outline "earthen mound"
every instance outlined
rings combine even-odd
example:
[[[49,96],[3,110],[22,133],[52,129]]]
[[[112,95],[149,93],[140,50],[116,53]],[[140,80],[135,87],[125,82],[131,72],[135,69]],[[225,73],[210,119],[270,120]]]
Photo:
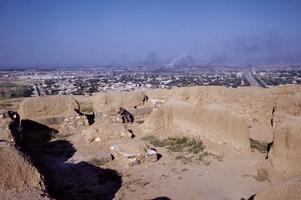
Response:
[[[25,157],[24,155],[19,152],[15,148],[10,146],[0,148],[0,190],[11,190],[13,189],[18,190],[22,190],[30,188],[44,189],[43,181],[39,173],[30,163]]]
[[[8,116],[2,116],[2,119],[0,120],[1,130],[4,130],[4,132],[1,132],[0,151],[0,191],[7,191],[11,190],[20,191],[28,189],[32,189],[34,188],[40,190],[45,190],[44,185],[41,177],[39,173],[36,168],[32,166],[30,162],[23,154],[19,152],[11,141],[14,137],[11,131],[10,126],[12,122]]]

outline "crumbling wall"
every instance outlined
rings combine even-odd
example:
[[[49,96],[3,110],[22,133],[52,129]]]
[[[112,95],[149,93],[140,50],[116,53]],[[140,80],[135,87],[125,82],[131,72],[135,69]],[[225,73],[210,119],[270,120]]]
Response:
[[[274,130],[273,135],[273,147],[271,152],[270,159],[274,167],[279,170],[287,174],[288,176],[293,175],[301,175],[301,133],[301,96],[299,92],[299,94],[289,95],[283,98],[279,99],[275,108],[275,112],[273,118],[273,126]]]
[[[115,92],[103,93],[99,93],[94,96],[93,97],[93,109],[96,114],[96,116],[98,112],[103,113],[111,113],[116,114],[118,111],[119,107],[123,107],[127,109],[130,109],[136,107],[134,106],[139,106],[143,105],[143,100],[145,96],[145,92],[136,91],[132,91],[134,92],[121,92],[119,93]]]
[[[18,112],[19,112],[21,119],[27,119],[38,122],[53,128],[58,128],[61,123],[63,122],[65,117],[69,114],[75,112],[75,109],[79,111],[79,106],[77,102],[73,97],[69,96],[45,96],[43,97],[39,97],[27,98],[21,102],[20,107]]]
[[[211,140],[214,142],[225,142],[237,149],[241,151],[246,151],[250,148],[248,127],[243,118],[219,105],[209,105],[205,107],[199,107],[182,101],[174,100],[170,100],[164,105],[151,113],[142,126],[145,131],[155,131],[162,129],[170,130],[175,129],[181,130],[187,134]]]
[[[274,131],[274,137],[272,153],[270,157],[273,165],[275,168],[288,174],[296,175],[297,174],[301,174],[301,137],[300,133],[301,129],[301,118],[298,118],[298,120],[288,121],[284,121],[280,124],[277,127]]]
[[[150,115],[146,117],[145,121],[144,121],[142,129],[146,132],[158,131],[167,130],[170,128],[171,128],[172,120],[172,109],[165,105],[164,105],[159,108],[155,109]]]

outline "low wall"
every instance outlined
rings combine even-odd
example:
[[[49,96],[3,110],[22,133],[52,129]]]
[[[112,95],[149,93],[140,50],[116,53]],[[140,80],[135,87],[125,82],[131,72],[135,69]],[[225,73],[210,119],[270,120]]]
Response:
[[[156,110],[145,120],[143,127],[145,131],[155,131],[161,129],[168,129],[170,130],[175,128],[184,132],[192,136],[195,136],[210,140],[214,142],[224,142],[229,144],[240,151],[245,151],[249,150],[249,135],[248,126],[242,117],[226,109],[219,105],[210,105],[206,107],[200,107],[181,101],[175,100],[171,100]]]

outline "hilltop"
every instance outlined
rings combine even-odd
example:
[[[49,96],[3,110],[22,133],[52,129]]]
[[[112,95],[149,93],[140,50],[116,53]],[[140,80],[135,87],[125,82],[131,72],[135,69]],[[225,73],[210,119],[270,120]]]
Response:
[[[2,100],[0,146],[0,198],[25,199],[31,196],[35,199],[205,199],[298,199],[301,195],[301,145],[301,137],[299,133],[301,129],[301,86],[289,85],[267,88],[250,87],[238,88],[230,88],[214,86],[187,87],[170,89],[157,89],[142,91],[98,93],[92,96],[45,96],[6,100]]]

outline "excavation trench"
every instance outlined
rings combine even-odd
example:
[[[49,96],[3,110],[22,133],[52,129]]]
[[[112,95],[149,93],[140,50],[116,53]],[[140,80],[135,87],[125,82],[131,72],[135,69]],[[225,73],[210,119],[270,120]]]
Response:
[[[122,179],[116,170],[99,168],[86,162],[82,162],[75,164],[66,162],[73,156],[76,151],[72,143],[66,140],[51,140],[51,137],[59,131],[33,121],[22,121],[24,139],[21,150],[28,155],[34,165],[43,176],[47,192],[50,197],[60,200],[67,199],[113,199],[116,193],[122,185]]]

